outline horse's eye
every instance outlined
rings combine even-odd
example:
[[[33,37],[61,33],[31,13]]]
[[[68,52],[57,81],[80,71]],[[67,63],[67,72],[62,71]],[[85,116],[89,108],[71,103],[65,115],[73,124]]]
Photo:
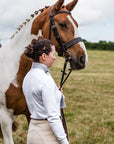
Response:
[[[64,21],[63,23],[59,23],[59,25],[63,28],[67,28],[67,25]]]

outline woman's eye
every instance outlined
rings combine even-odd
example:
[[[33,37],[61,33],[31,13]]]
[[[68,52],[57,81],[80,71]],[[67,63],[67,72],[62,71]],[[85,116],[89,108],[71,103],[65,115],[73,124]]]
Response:
[[[59,23],[59,25],[63,28],[67,28],[67,25],[64,21],[63,23]]]

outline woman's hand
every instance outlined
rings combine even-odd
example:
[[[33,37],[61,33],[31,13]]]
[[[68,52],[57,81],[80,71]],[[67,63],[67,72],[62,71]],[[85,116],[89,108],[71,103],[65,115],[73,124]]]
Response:
[[[63,93],[63,89],[61,88],[59,87],[61,86],[58,87],[61,92],[62,93]]]

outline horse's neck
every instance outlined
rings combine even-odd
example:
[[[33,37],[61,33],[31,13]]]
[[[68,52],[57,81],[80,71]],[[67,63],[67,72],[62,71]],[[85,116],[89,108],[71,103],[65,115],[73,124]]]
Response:
[[[31,43],[32,40],[37,38],[37,36],[33,35],[31,35],[31,31],[32,23],[34,19],[31,19],[30,22],[29,22],[22,28],[21,29],[14,37],[11,41],[12,41],[12,43],[14,46],[14,48],[17,48],[21,50],[21,49],[24,50],[27,45]]]
[[[38,37],[39,36],[31,35],[31,29],[32,23],[34,19],[33,17],[19,32],[15,35],[13,39],[8,40],[0,50],[0,69],[2,72],[0,76],[0,86],[2,91],[5,91],[8,87],[9,85],[15,78],[19,68],[19,63],[21,56],[24,52],[26,45],[27,47],[29,43],[30,44],[33,39]]]
[[[17,50],[21,52],[22,51],[24,51],[26,46],[31,43],[32,40],[37,38],[39,36],[34,35],[31,34],[32,23],[36,17],[41,13],[39,12],[40,13],[33,18],[31,17],[29,20],[31,21],[27,22],[26,21],[26,26],[24,23],[23,26],[24,27],[20,28],[21,29],[17,32],[19,33],[14,34],[14,37],[12,39],[8,40],[4,46],[4,48],[11,49],[12,53],[13,51],[17,51]],[[37,34],[39,35],[39,33]]]

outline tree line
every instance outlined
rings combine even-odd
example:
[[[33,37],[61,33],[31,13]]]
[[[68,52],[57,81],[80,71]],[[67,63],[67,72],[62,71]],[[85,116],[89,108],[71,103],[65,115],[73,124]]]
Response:
[[[96,50],[109,50],[114,51],[114,42],[110,41],[108,42],[104,41],[94,42],[89,42],[84,39],[83,41],[87,49],[89,49],[93,50],[91,49]]]

